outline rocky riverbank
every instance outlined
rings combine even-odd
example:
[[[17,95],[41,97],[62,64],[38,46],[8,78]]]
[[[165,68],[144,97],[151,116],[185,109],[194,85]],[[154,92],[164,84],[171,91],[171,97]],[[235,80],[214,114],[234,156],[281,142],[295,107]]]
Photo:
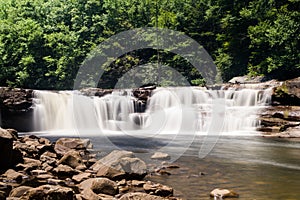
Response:
[[[16,131],[12,129],[0,129],[0,199],[7,199],[11,200],[22,199],[79,199],[94,200],[106,199],[104,200],[115,199],[125,200],[134,199],[138,200],[140,199],[147,200],[180,199],[180,197],[174,197],[174,191],[171,187],[146,180],[153,173],[157,173],[160,171],[151,172],[144,161],[136,157],[133,152],[116,150],[101,158],[97,159],[95,154],[89,153],[92,146],[91,142],[87,139],[71,138],[61,138],[53,143],[48,139],[30,135],[19,137]]]

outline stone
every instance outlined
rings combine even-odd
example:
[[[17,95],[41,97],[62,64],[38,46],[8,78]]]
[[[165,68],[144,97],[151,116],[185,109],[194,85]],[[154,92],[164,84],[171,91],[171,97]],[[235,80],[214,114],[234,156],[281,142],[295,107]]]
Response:
[[[26,186],[19,186],[19,187],[12,189],[11,193],[10,191],[9,197],[20,197],[26,192],[31,189],[32,189],[32,187]]]
[[[92,182],[91,189],[92,191],[97,194],[104,194],[113,195],[117,194],[117,184],[113,181],[110,180],[106,178],[97,178]]]
[[[143,185],[143,187],[146,193],[149,193],[164,197],[171,196],[173,195],[173,188],[171,188],[171,187],[160,184],[156,184],[149,181],[147,183]]]
[[[90,189],[94,192],[92,193],[98,194],[102,193],[103,194],[113,195],[117,194],[117,184],[113,181],[110,180],[106,178],[91,178],[84,181],[79,184],[79,188],[82,192],[83,191],[87,189]]]
[[[75,195],[74,191],[70,188],[60,186],[48,185],[42,185],[42,186],[35,188],[33,188],[29,190],[24,194],[21,197],[22,200],[30,200],[34,199],[45,200],[51,200],[49,199],[56,200],[62,199],[67,200],[73,200],[75,199]]]
[[[9,196],[10,191],[11,193],[12,187],[12,186],[6,182],[7,183],[1,182],[0,183],[0,191],[4,192],[5,194],[5,196]]]
[[[145,162],[138,158],[135,158],[125,157],[116,161],[109,166],[104,166],[98,170],[97,175],[97,176],[106,177],[116,180],[120,180],[124,178],[127,179],[140,179],[144,178],[147,173],[147,167],[145,163]]]
[[[0,171],[3,171],[9,168],[13,165],[13,137],[7,130],[0,128]]]
[[[61,164],[59,165],[55,168],[52,170],[53,174],[57,175],[59,177],[63,178],[67,177],[71,177],[76,174],[78,173],[74,170],[74,169],[67,165],[63,165]]]
[[[152,195],[139,192],[134,192],[136,193],[129,193],[125,194],[122,196],[121,196],[120,200],[164,200],[166,199],[158,196],[156,196]]]
[[[82,182],[82,181],[91,177],[91,173],[83,172],[81,173],[77,174],[79,175],[75,175],[71,178],[75,181],[78,182]]]
[[[154,155],[151,156],[151,159],[164,160],[169,160],[171,157],[170,158],[169,154],[160,152],[155,152]]]
[[[10,180],[14,181],[18,183],[22,182],[24,174],[17,172],[16,171],[12,169],[8,169],[4,174],[4,177],[5,175],[7,179]]]
[[[135,157],[133,153],[133,152],[128,151],[124,151],[114,150],[109,154],[98,161],[93,165],[92,164],[91,169],[97,172],[103,165],[109,166],[113,163],[117,161],[122,158],[127,157],[131,157],[131,158]]]
[[[133,180],[132,180],[131,184],[132,186],[141,187],[146,183],[145,181]]]
[[[83,169],[87,168],[86,167],[84,164],[80,155],[79,152],[78,152],[74,150],[70,150],[72,151],[68,151],[59,161],[58,164],[64,164],[69,166],[75,169],[75,168],[80,167]]]
[[[225,198],[237,198],[240,196],[237,193],[231,190],[225,189],[221,189],[217,188],[210,192],[210,196],[212,197]]]
[[[61,138],[56,141],[54,148],[57,154],[63,155],[68,151],[72,149],[79,150],[92,148],[92,145],[89,139],[73,138]]]

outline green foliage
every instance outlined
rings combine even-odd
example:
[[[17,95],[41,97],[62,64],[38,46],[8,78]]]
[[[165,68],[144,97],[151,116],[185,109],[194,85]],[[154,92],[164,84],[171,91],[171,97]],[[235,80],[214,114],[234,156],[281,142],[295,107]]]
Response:
[[[300,28],[300,5],[298,0],[247,0],[243,1],[231,0],[198,0],[100,0],[54,0],[50,1],[42,0],[0,0],[0,86],[6,86],[48,89],[71,89],[79,67],[90,51],[106,39],[113,35],[123,31],[141,27],[156,27],[167,28],[183,32],[194,39],[204,47],[213,58],[218,68],[219,75],[225,82],[235,76],[248,74],[252,76],[263,75],[283,79],[300,76],[300,66],[299,62],[300,54],[299,42]],[[149,63],[155,63],[159,61],[162,65],[171,67],[177,71],[192,85],[203,85],[205,81],[202,78],[200,73],[184,59],[166,50],[145,49],[127,53],[116,60],[106,68],[103,78],[97,83],[99,87],[112,88],[121,76],[135,67]],[[160,78],[149,75],[155,71],[146,68],[140,77],[143,83]],[[161,80],[160,85],[172,85],[173,81]],[[173,72],[166,70],[166,76],[175,77]],[[93,83],[92,73],[85,83],[89,85],[90,78]],[[190,44],[180,44],[186,47]]]

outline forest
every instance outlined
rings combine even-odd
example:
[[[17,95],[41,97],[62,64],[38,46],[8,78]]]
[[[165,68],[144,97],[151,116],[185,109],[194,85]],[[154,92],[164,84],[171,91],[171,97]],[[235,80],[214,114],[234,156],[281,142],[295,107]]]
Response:
[[[120,32],[142,27],[153,27],[166,28],[182,32],[202,45],[211,56],[217,67],[219,79],[225,82],[236,76],[246,75],[251,76],[263,76],[282,80],[300,76],[300,46],[299,42],[300,28],[300,0],[154,0],[21,0],[0,0],[0,86],[19,87],[41,89],[72,89],[76,75],[80,66],[88,54],[103,41]],[[193,85],[200,85],[205,83],[200,74],[184,59],[179,56],[164,50],[145,49],[127,53],[116,60],[105,70],[105,74],[98,84],[98,87],[107,88],[113,88],[119,78],[127,71],[137,66],[158,61],[158,51],[160,56],[159,62],[172,67],[179,72]]]

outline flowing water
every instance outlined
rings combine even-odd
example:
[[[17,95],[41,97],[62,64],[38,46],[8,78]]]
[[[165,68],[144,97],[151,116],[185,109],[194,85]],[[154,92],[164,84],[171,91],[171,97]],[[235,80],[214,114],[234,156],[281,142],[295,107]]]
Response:
[[[260,137],[256,129],[259,125],[256,113],[267,106],[270,100],[270,91],[250,89],[238,90],[222,90],[216,91],[199,88],[157,88],[147,103],[147,110],[143,113],[135,113],[134,100],[130,92],[117,91],[101,98],[83,96],[78,92],[65,92],[35,91],[34,125],[35,133],[52,138],[64,136],[77,136],[91,139],[96,152],[106,152],[116,149],[124,149],[136,152],[138,156],[144,159],[149,163],[154,163],[149,159],[153,152],[160,151],[170,153],[171,161],[179,164],[182,168],[171,170],[172,176],[153,176],[148,178],[174,187],[177,195],[187,199],[209,199],[208,192],[217,187],[234,189],[241,195],[240,199],[299,199],[300,193],[298,189],[300,182],[300,143],[286,140],[267,139]],[[161,165],[158,161],[155,165]]]

